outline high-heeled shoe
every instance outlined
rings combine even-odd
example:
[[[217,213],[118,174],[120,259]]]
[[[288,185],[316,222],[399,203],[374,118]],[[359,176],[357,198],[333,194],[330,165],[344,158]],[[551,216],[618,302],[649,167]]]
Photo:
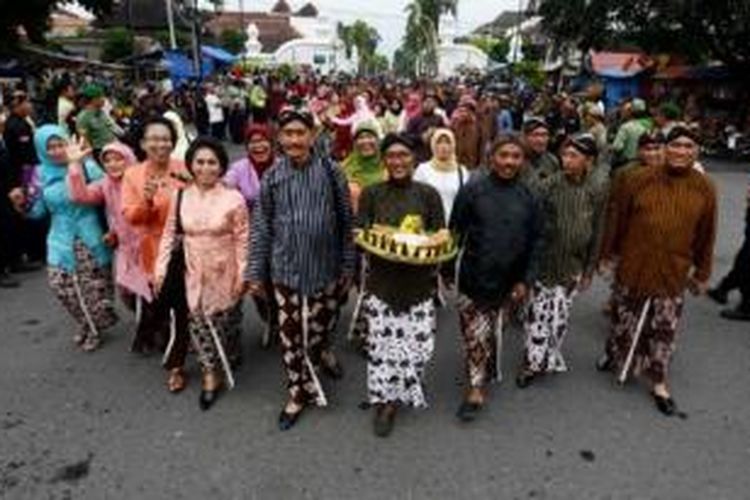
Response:
[[[199,398],[199,406],[201,410],[206,411],[212,407],[218,399],[222,386],[222,382],[216,373],[212,372],[205,372],[203,377],[202,388]]]

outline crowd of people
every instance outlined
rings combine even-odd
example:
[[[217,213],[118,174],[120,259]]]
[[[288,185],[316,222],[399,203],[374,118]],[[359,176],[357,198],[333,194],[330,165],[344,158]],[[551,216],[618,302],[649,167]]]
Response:
[[[502,94],[477,82],[403,84],[389,81],[307,79],[277,80],[263,75],[244,82],[208,84],[188,95],[159,91],[151,84],[142,90],[129,120],[120,120],[102,84],[61,82],[55,119],[36,127],[29,95],[20,88],[11,94],[0,147],[2,249],[0,287],[20,286],[12,274],[46,265],[50,288],[77,325],[73,340],[82,351],[96,351],[118,318],[115,295],[135,319],[130,350],[136,353],[161,353],[169,392],[181,392],[188,382],[186,363],[192,353],[202,368],[200,406],[205,411],[237,383],[234,372],[242,362],[243,302],[250,295],[266,325],[265,344],[278,346],[286,375],[287,399],[277,419],[281,430],[291,429],[306,408],[328,404],[322,375],[336,379],[344,375],[331,341],[346,303],[357,297],[350,328],[352,344],[366,359],[368,401],[375,410],[374,432],[381,437],[391,434],[399,408],[427,406],[423,379],[435,347],[438,307],[456,307],[463,343],[466,389],[456,416],[466,423],[478,418],[489,399],[490,381],[502,379],[500,356],[504,327],[518,324],[527,336],[514,382],[523,389],[546,375],[568,371],[563,352],[573,303],[598,274],[613,276],[610,297],[602,307],[611,319],[611,332],[596,367],[625,381],[631,373],[645,381],[659,411],[669,416],[678,411],[669,386],[669,366],[676,344],[686,290],[726,305],[730,291],[739,288],[743,297],[738,306],[721,312],[727,319],[750,320],[748,233],[731,274],[709,290],[717,222],[717,192],[698,160],[700,136],[673,102],[649,103],[637,98],[625,102],[613,121],[596,89],[578,96],[516,89]],[[375,225],[397,227],[414,220],[427,235],[448,229],[459,249],[458,257],[438,266],[397,262],[356,247],[354,235]],[[228,131],[231,140],[244,143],[246,154],[232,163],[223,142]]]

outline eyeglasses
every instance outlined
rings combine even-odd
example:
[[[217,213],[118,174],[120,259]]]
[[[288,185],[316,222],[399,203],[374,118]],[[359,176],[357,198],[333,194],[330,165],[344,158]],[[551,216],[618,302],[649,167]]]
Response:
[[[389,152],[384,155],[386,160],[405,160],[411,158],[412,153],[407,151],[399,151],[395,152]]]

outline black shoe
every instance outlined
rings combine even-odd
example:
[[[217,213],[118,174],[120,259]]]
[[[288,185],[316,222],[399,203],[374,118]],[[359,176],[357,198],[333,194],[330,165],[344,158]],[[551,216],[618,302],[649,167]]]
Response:
[[[343,378],[344,374],[343,368],[340,362],[331,354],[329,354],[330,358],[333,362],[327,362],[325,358],[321,359],[322,371],[329,377],[334,380],[339,380]]]
[[[10,289],[11,288],[17,288],[20,286],[20,282],[12,277],[9,273],[0,273],[0,288]]]
[[[206,390],[202,390],[200,394],[199,401],[199,405],[201,410],[206,411],[210,409],[214,405],[217,400],[219,396],[219,390],[214,390],[210,391]]]
[[[728,294],[725,290],[720,287],[709,289],[706,293],[708,297],[717,303],[721,305],[726,305],[728,302]]]
[[[517,376],[515,380],[518,388],[523,389],[529,386],[535,380],[536,374],[532,372],[526,371],[521,371]]]
[[[750,306],[741,305],[737,307],[732,309],[725,309],[721,311],[720,316],[725,319],[737,321],[750,321]]]
[[[384,438],[389,436],[392,432],[394,427],[395,415],[396,409],[388,405],[381,405],[377,407],[376,414],[374,421],[374,432],[376,436]]]
[[[278,422],[279,430],[284,431],[290,430],[291,428],[295,426],[304,408],[302,408],[294,413],[289,413],[285,411],[287,410],[282,410],[279,416]]]
[[[652,392],[652,396],[655,402],[657,408],[660,412],[666,416],[673,416],[676,412],[677,407],[675,401],[670,397],[663,397],[656,394]]]
[[[596,362],[595,366],[597,371],[604,372],[608,372],[614,370],[614,362],[608,355],[604,354]]]
[[[484,405],[477,403],[473,403],[464,401],[460,406],[456,414],[457,418],[463,422],[471,422],[475,420],[482,409]]]
[[[344,374],[343,369],[341,365],[338,361],[331,365],[323,364],[323,372],[329,377],[334,380],[339,380],[343,378]]]

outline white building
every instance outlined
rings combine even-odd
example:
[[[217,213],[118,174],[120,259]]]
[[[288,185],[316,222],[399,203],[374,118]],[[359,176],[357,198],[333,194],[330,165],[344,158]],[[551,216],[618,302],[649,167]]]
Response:
[[[309,15],[312,13],[308,7],[307,15],[302,15],[304,8],[290,16],[290,25],[303,37],[283,43],[274,53],[273,60],[276,64],[307,65],[324,74],[331,72],[341,72],[356,73],[358,64],[356,50],[352,50],[352,58],[347,58],[343,43],[337,36],[336,22],[324,16],[316,15]]]
[[[438,65],[438,75],[444,78],[454,76],[462,69],[471,69],[483,71],[487,71],[489,64],[489,58],[481,49],[469,44],[457,44],[454,42],[457,33],[456,28],[456,20],[451,16],[442,16],[439,29],[440,39],[440,44],[437,49]]]

